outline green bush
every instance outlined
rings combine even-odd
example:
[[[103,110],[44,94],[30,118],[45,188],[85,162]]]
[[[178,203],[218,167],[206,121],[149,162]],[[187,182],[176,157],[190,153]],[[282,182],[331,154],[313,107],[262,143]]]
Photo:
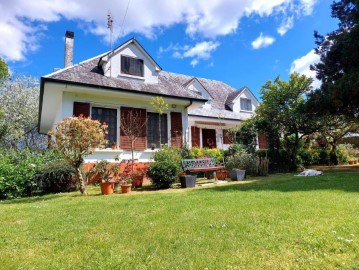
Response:
[[[257,161],[255,155],[246,153],[241,153],[243,154],[238,154],[228,157],[225,164],[225,168],[228,170],[237,169],[241,169],[246,170],[246,173],[251,175],[255,175],[257,172]]]
[[[57,159],[57,156],[51,151],[34,151],[27,150],[0,149],[0,199],[9,199],[17,197],[31,196],[40,191],[38,184],[34,179],[34,177],[40,170],[41,165],[50,160]]]
[[[175,162],[170,159],[169,160],[163,161],[157,161],[152,163],[149,167],[147,174],[151,179],[153,184],[158,188],[167,188],[171,187],[173,183],[177,180],[178,174],[180,173],[180,169],[176,162]]]
[[[207,148],[203,148],[202,151],[203,155],[209,157],[209,158],[213,158],[215,159],[217,164],[223,164],[223,151],[217,148],[210,148],[212,149]]]
[[[178,164],[179,168],[181,166],[181,162],[182,156],[181,158],[180,150],[177,148],[170,147],[166,146],[163,146],[160,150],[154,153],[153,152],[152,158],[153,158],[155,162],[159,162],[166,161],[170,160],[177,164]]]
[[[55,161],[51,161],[41,166],[40,172],[34,177],[42,193],[50,193],[67,192],[74,191],[78,189],[78,184],[76,180],[75,173],[75,169],[71,166],[64,160],[59,160]]]

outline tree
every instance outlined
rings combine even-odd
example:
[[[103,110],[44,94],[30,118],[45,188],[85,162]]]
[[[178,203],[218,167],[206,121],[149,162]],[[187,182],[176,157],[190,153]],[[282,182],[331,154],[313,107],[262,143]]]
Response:
[[[312,118],[305,112],[304,107],[305,101],[304,94],[311,90],[312,79],[296,73],[292,73],[288,82],[281,80],[278,76],[273,82],[268,80],[261,90],[262,98],[263,102],[257,107],[255,119],[258,129],[264,131],[269,139],[269,149],[274,151],[278,154],[282,146],[285,150],[287,163],[289,166],[289,170],[297,170],[297,165],[296,158],[300,140],[305,135],[311,133],[315,126],[310,121]],[[279,142],[282,136],[283,143]]]
[[[131,170],[133,175],[134,165],[134,157],[135,141],[140,137],[143,135],[143,130],[146,124],[145,117],[144,115],[141,115],[141,112],[135,109],[132,109],[121,115],[120,122],[121,120],[121,129],[125,136],[127,136],[131,144],[132,162]]]
[[[254,118],[250,118],[250,119],[244,121],[244,123],[240,126],[238,134],[238,138],[239,142],[245,146],[248,153],[253,153],[255,152],[257,133],[255,120]]]
[[[317,47],[315,51],[320,57],[320,62],[310,67],[316,71],[317,77],[322,83],[321,87],[315,91],[310,95],[310,102],[312,111],[320,113],[323,115],[327,113],[336,114],[344,114],[350,117],[359,118],[359,64],[359,13],[358,0],[341,0],[332,4],[332,17],[339,19],[339,28],[325,36],[320,35],[316,31],[314,35],[316,40]]]
[[[0,103],[2,107],[4,115],[4,121],[7,127],[6,132],[2,138],[0,144],[5,147],[18,148],[29,148],[34,149],[47,147],[46,136],[41,135],[37,132],[38,124],[39,87],[38,80],[28,76],[18,76],[4,81],[0,86]]]
[[[157,96],[152,98],[150,103],[152,106],[156,111],[159,115],[159,145],[161,146],[162,139],[161,136],[161,117],[166,110],[168,109],[168,105],[164,100],[162,97]]]
[[[0,57],[0,83],[3,80],[7,79],[10,75],[9,72],[8,67],[5,61]]]
[[[5,135],[7,131],[7,127],[6,123],[3,118],[4,118],[4,114],[1,108],[0,109],[0,141],[2,141],[2,139]]]
[[[327,143],[331,146],[330,158],[331,164],[338,165],[337,146],[338,144],[343,137],[349,133],[354,133],[359,131],[359,125],[358,121],[354,120],[343,115],[339,116],[339,115],[334,116],[328,115],[320,118],[321,126],[319,127],[319,131]]]
[[[99,121],[88,118],[84,118],[82,115],[78,117],[69,117],[60,122],[55,128],[49,132],[49,136],[53,136],[54,140],[51,144],[51,147],[65,159],[76,171],[76,178],[80,186],[80,192],[84,195],[86,192],[86,184],[81,172],[81,167],[86,156],[90,154],[94,153],[96,147],[103,147],[107,142],[105,135],[107,131],[107,126],[100,123]]]

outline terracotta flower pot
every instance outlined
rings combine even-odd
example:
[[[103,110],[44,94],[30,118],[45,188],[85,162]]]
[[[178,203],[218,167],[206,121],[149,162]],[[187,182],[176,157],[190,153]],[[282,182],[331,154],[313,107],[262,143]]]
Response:
[[[354,165],[354,160],[349,160],[349,165]]]
[[[142,175],[135,175],[134,177],[133,175],[132,183],[133,187],[142,187],[143,183],[143,180],[144,176]]]
[[[218,180],[225,180],[227,177],[227,173],[228,175],[227,171],[218,171],[216,174]]]
[[[122,184],[121,187],[122,193],[127,193],[131,192],[131,189],[132,185],[130,184]]]
[[[112,182],[102,182],[100,183],[101,189],[101,191],[103,195],[108,195],[113,194],[114,190],[114,183]]]

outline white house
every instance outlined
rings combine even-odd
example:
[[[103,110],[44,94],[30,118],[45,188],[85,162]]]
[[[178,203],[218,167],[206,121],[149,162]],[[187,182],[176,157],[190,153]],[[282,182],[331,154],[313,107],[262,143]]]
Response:
[[[121,130],[121,115],[132,110],[142,115],[145,122],[143,134],[136,142],[136,158],[140,161],[148,161],[153,151],[149,148],[154,144],[159,147],[159,129],[161,125],[161,144],[165,144],[180,147],[184,144],[200,147],[214,147],[226,149],[229,143],[226,134],[228,128],[238,125],[244,120],[252,116],[259,102],[246,86],[238,90],[223,82],[164,71],[137,41],[133,38],[111,51],[84,61],[78,64],[72,65],[73,32],[66,31],[65,44],[65,67],[41,78],[39,116],[39,129],[40,133],[46,133],[65,117],[82,114],[104,122],[109,126],[108,140],[116,143],[117,148],[98,149],[95,154],[87,158],[89,162],[99,159],[114,159],[117,155],[126,160],[130,157],[130,147],[128,139]],[[155,96],[161,96],[169,106],[169,110],[160,118],[150,103],[150,99]]]

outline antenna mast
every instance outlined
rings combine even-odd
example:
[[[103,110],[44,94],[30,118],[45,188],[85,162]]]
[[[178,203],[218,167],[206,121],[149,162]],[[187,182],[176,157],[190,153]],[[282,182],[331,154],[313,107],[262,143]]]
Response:
[[[110,31],[110,77],[112,77],[111,70],[111,65],[112,67],[111,61],[112,57],[111,53],[112,55],[112,42],[113,26],[113,19],[112,15],[110,11],[108,11],[107,20],[107,27]]]

